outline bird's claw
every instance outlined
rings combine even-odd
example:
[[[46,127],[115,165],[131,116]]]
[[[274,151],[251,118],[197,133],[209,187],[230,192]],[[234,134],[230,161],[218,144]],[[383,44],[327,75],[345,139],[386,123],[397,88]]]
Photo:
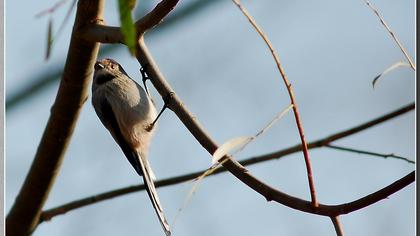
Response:
[[[147,74],[146,70],[149,65],[150,64],[146,64],[140,68],[140,72],[142,76],[142,81],[147,94],[150,95],[147,87],[146,82],[148,80],[150,80],[150,78]]]

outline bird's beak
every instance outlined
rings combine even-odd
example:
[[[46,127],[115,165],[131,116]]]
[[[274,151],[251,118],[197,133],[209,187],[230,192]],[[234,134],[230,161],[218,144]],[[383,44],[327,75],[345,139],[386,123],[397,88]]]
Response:
[[[106,67],[99,61],[97,61],[94,66],[95,71],[101,70],[102,69]]]

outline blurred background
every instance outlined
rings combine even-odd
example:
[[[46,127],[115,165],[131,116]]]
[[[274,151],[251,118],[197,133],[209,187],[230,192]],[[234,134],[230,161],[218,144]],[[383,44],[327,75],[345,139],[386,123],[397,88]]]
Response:
[[[307,140],[311,141],[347,129],[411,103],[415,99],[414,72],[408,67],[399,68],[384,76],[373,89],[371,83],[374,77],[396,62],[405,60],[399,48],[364,1],[278,1],[272,0],[244,1],[243,4],[262,28],[276,49],[294,90]],[[267,47],[236,6],[229,0],[186,0],[181,2],[164,22],[146,35],[146,42],[162,72],[180,97],[219,144],[233,137],[254,134],[290,103],[287,92]],[[68,47],[75,10],[71,15],[62,33],[54,42],[50,59],[45,61],[48,19],[52,18],[55,34],[72,3],[67,1],[50,15],[35,17],[39,13],[54,6],[58,0],[36,2],[6,1],[6,201],[6,214],[10,209],[28,171],[49,116],[49,112],[55,98]],[[190,182],[157,189],[174,235],[336,235],[329,218],[303,213],[266,200],[230,174],[225,173],[203,180],[188,205],[177,214],[194,183]],[[61,169],[45,207],[50,208],[77,199],[142,182],[97,117],[89,100],[84,106]],[[322,148],[310,150],[313,172],[319,201],[324,204],[339,204],[357,199],[384,187],[415,169],[414,165],[404,161],[363,155]],[[41,224],[33,235],[164,235],[145,192],[138,192],[72,211]],[[166,111],[159,121],[159,126],[150,151],[150,160],[158,180],[207,168],[211,165],[210,156],[198,143],[172,112]],[[346,235],[415,235],[415,189],[413,184],[374,205],[341,217]],[[392,153],[415,160],[415,140],[414,111],[347,138],[337,141],[336,145],[387,154]],[[248,166],[251,173],[267,183],[289,194],[310,200],[303,154],[299,152],[281,159]],[[372,1],[404,45],[411,57],[415,57],[415,1],[386,1]],[[239,160],[279,150],[300,143],[292,111],[267,132],[235,157]],[[140,82],[139,65],[123,45],[102,45],[99,58],[110,57],[120,62],[131,77]],[[108,25],[119,25],[116,1],[107,1],[105,19]],[[135,16],[139,16],[153,8],[158,1],[139,1]],[[163,102],[149,83],[149,88],[160,109]]]

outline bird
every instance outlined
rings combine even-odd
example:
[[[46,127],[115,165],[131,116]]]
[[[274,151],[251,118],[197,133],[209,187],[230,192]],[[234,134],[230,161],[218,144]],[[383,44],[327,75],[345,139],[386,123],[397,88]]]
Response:
[[[109,58],[96,61],[94,65],[94,71],[92,85],[92,104],[97,115],[101,122],[110,133],[115,141],[119,146],[130,163],[134,168],[138,175],[142,176],[146,190],[166,236],[170,236],[171,232],[156,191],[154,183],[155,176],[147,159],[150,142],[156,129],[154,121],[157,115],[155,106],[151,98],[139,84],[129,77],[129,76],[120,64],[114,60]]]

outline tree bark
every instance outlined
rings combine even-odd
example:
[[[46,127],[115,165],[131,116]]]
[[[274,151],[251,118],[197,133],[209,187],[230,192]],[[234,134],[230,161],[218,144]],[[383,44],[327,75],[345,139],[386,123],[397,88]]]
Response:
[[[42,209],[47,199],[54,182],[56,176],[59,171],[65,152],[69,143],[81,109],[88,96],[88,87],[93,71],[93,66],[96,59],[99,47],[99,43],[90,42],[78,37],[78,30],[102,18],[104,4],[104,0],[79,0],[66,63],[56,99],[51,110],[51,114],[36,153],[33,163],[21,189],[6,219],[6,234],[16,236],[25,235],[29,235],[36,229]]]

